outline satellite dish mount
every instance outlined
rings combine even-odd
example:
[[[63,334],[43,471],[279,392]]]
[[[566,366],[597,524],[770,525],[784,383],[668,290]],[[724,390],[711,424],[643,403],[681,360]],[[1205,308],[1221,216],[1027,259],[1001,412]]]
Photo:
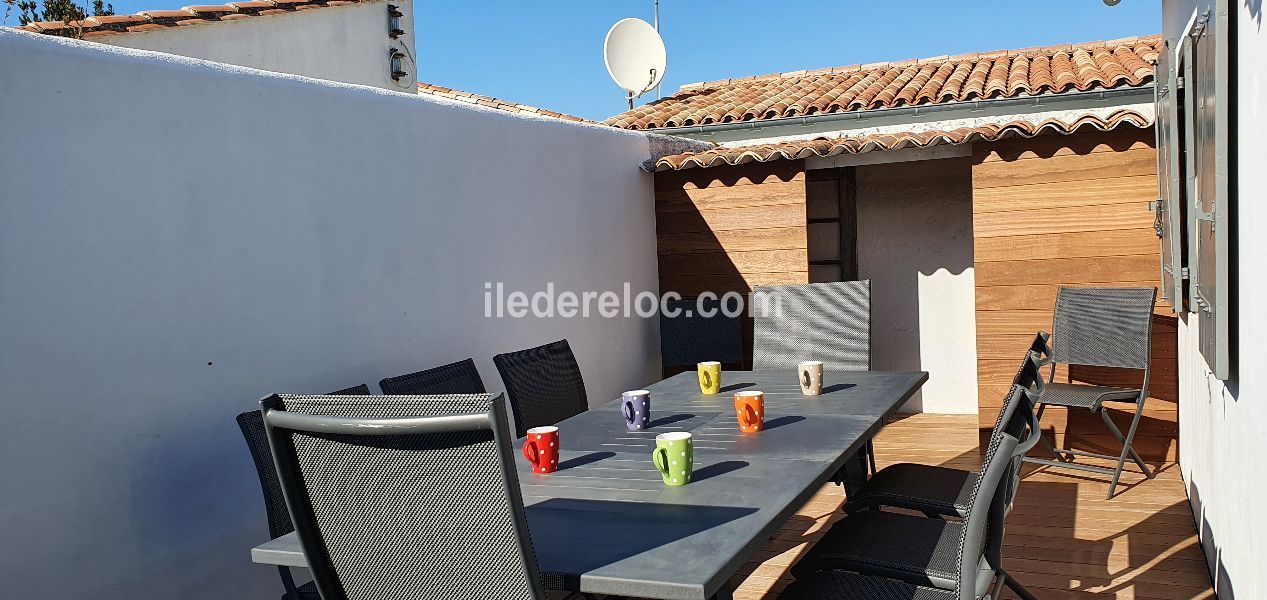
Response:
[[[605,63],[610,75],[617,85],[626,91],[629,108],[633,108],[633,99],[653,89],[659,84],[665,69],[667,57],[663,40],[653,26],[637,18],[626,18],[613,25],[606,37],[604,47]]]

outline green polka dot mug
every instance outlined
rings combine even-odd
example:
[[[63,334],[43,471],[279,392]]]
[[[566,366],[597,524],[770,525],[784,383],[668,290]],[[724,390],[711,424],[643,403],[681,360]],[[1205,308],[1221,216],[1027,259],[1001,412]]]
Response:
[[[678,486],[687,484],[691,481],[693,453],[692,436],[690,432],[671,432],[656,435],[656,447],[652,455],[653,462],[661,474],[665,484],[671,486]]]

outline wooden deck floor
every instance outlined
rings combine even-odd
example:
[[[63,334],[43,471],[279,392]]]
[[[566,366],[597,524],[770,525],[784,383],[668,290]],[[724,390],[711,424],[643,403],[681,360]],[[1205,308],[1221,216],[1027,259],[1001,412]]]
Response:
[[[1055,600],[1097,598],[1180,600],[1215,597],[1177,464],[1161,464],[1161,472],[1151,482],[1139,474],[1124,474],[1116,498],[1106,501],[1107,478],[1088,473],[1027,468],[1007,525],[1005,567],[1039,598]],[[979,467],[979,443],[976,415],[906,415],[887,425],[875,442],[879,467],[896,462],[912,462],[974,469]],[[828,485],[802,508],[736,578],[736,599],[775,598],[791,579],[786,570],[820,535],[826,526],[839,517],[843,495],[839,487]]]

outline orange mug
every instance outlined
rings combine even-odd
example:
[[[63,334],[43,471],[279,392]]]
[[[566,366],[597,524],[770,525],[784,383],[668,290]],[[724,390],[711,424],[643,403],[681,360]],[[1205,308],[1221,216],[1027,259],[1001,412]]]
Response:
[[[740,430],[744,432],[759,432],[763,430],[764,414],[764,393],[759,391],[743,391],[735,394],[734,401]]]

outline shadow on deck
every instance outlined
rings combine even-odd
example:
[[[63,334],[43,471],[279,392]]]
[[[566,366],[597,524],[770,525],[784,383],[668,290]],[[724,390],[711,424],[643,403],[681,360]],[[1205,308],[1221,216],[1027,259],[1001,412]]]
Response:
[[[1115,499],[1105,500],[1108,479],[1095,474],[1027,466],[1009,519],[1005,544],[1005,568],[1040,598],[1055,600],[1093,598],[1148,599],[1164,600],[1214,598],[1211,581],[1177,463],[1163,463],[1154,481],[1127,471]],[[901,415],[881,432],[875,442],[879,467],[900,461],[973,469],[979,468],[980,439],[975,415]],[[794,516],[737,576],[735,598],[754,599],[774,598],[792,580],[787,568],[824,532],[826,525],[839,518],[843,494],[839,487],[827,485]],[[1016,598],[1005,592],[1004,599]]]

